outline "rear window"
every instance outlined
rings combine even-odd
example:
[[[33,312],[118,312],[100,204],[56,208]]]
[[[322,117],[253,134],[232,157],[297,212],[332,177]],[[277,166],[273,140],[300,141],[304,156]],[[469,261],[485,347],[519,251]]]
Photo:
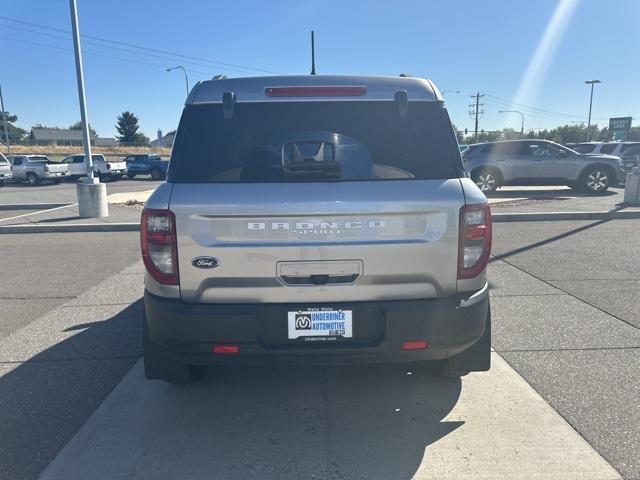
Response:
[[[583,154],[592,153],[595,149],[596,145],[592,144],[577,144],[579,145],[572,146],[571,149],[579,153]]]
[[[313,102],[284,102],[236,103],[231,119],[224,119],[221,104],[200,104],[187,106],[184,110],[171,158],[169,180],[175,182],[258,182],[387,180],[410,179],[442,179],[458,177],[456,163],[459,158],[452,130],[439,104],[435,102],[412,102],[405,117],[400,116],[396,104],[390,101],[341,101]]]
[[[49,161],[48,157],[44,156],[34,155],[28,157],[29,161],[34,162],[47,162]]]
[[[611,154],[615,149],[618,145],[619,144],[607,144],[602,146],[600,150],[600,153],[605,154]]]
[[[629,150],[629,149],[638,148],[640,145],[640,144],[636,143],[628,143],[630,144],[626,144],[621,147],[621,153],[623,154]]]
[[[498,154],[505,155],[516,155],[520,153],[522,149],[522,144],[519,142],[507,142],[503,143],[490,143],[485,146],[482,153]]]

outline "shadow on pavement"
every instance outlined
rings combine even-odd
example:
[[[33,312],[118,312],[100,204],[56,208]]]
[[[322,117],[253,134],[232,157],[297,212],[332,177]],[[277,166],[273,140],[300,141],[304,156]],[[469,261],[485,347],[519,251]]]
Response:
[[[89,470],[89,476],[68,478],[124,478],[137,471],[131,478],[208,478],[203,472],[224,472],[223,477],[243,479],[256,474],[260,479],[313,478],[411,478],[423,462],[426,448],[464,423],[460,421],[442,421],[459,400],[461,381],[434,378],[424,365],[378,365],[334,367],[277,367],[212,369],[201,383],[180,388],[160,382],[144,380],[139,363],[106,401],[95,421],[102,424],[95,438],[82,442],[82,453],[77,460]],[[3,375],[0,379],[0,422],[3,434],[0,440],[0,468],[3,480],[36,478],[77,432],[138,359],[141,349],[141,304],[139,300],[105,321],[82,319],[75,325],[66,324],[61,330],[78,333],[19,364],[0,364]]]
[[[140,330],[141,306],[140,300],[124,309],[110,319],[82,326],[88,328],[21,363],[17,361],[0,363],[0,473],[2,480],[23,480],[36,478],[112,390],[135,362],[141,353],[141,334]]]
[[[611,219],[604,219],[568,231],[540,241],[499,254],[492,255],[489,261],[491,263],[496,261],[503,260],[515,255],[540,247],[554,242],[576,234],[611,221]]]

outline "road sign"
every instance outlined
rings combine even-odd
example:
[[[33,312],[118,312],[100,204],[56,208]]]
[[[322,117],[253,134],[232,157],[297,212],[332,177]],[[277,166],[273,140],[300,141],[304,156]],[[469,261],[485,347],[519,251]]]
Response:
[[[614,118],[609,118],[609,130],[613,132],[614,140],[624,140],[627,134],[631,127],[632,121],[632,117],[618,117]]]

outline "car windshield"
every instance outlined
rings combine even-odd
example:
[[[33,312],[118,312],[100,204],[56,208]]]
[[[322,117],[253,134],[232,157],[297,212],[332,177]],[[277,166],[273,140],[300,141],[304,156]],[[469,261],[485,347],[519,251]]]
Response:
[[[350,102],[323,101],[319,102],[287,102],[237,103],[232,119],[224,119],[221,104],[194,105],[185,109],[172,155],[170,179],[177,182],[270,182],[340,180],[446,179],[455,176],[455,140],[446,132],[441,105],[435,102],[415,102],[410,104],[406,116],[400,116],[395,102],[354,101]]]

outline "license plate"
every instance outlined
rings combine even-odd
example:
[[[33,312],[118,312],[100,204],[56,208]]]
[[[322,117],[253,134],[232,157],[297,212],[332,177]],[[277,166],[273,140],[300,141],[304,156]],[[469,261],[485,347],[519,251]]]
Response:
[[[335,338],[339,337],[346,338],[352,338],[352,311],[339,309],[327,308],[308,309],[293,311],[288,311],[288,339],[292,340],[300,338]]]

